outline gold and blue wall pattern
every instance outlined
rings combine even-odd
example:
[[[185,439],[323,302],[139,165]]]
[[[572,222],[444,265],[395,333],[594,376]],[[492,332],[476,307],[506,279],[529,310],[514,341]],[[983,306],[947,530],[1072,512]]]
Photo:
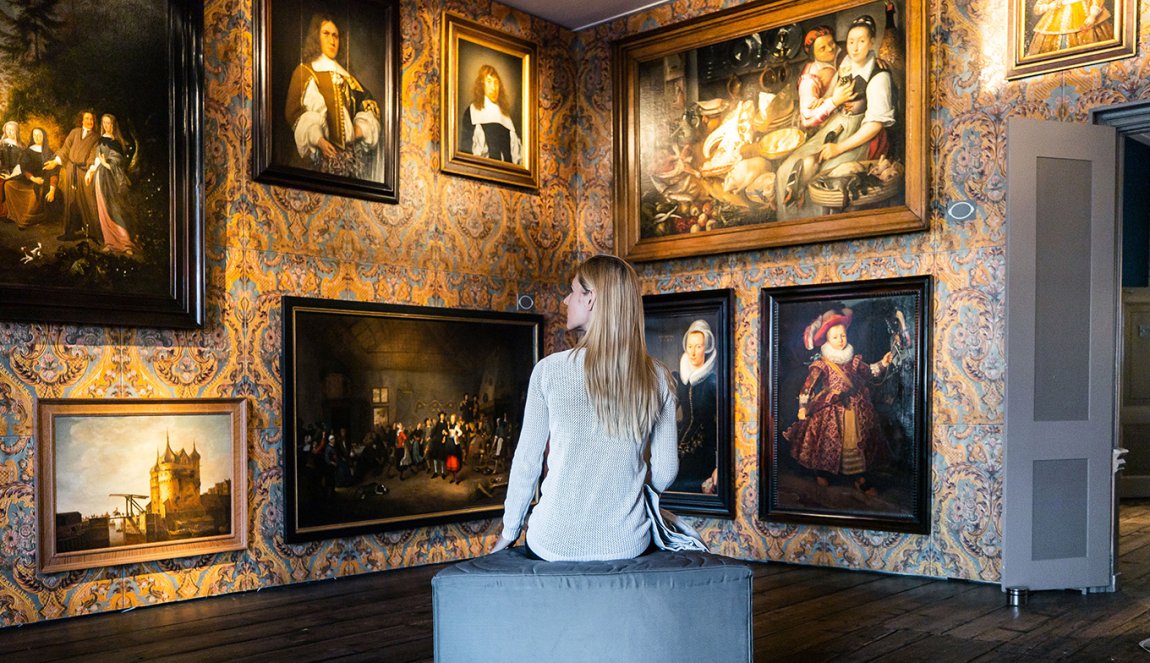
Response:
[[[1150,7],[1142,6],[1139,57],[1015,81],[1006,82],[1007,7],[992,0],[929,1],[927,11],[929,232],[648,263],[638,266],[647,294],[721,288],[735,289],[735,469],[738,516],[735,521],[703,520],[695,523],[715,551],[735,557],[993,582],[1000,580],[1003,476],[1005,269],[1005,151],[1007,118],[1017,116],[1086,123],[1093,107],[1150,98]],[[760,288],[921,275],[933,276],[931,428],[931,535],[916,535],[763,522],[756,518],[759,496],[759,387],[761,313],[757,302]],[[577,36],[581,57],[580,96],[584,108],[580,176],[578,233],[591,252],[612,248],[612,172],[612,100],[610,42],[741,3],[733,2],[674,2],[582,31]],[[971,200],[976,210],[967,221],[951,221],[944,216],[947,203]]]
[[[561,349],[564,340],[557,323],[563,289],[578,258],[612,248],[612,145],[610,41],[738,3],[680,0],[574,34],[493,2],[404,0],[401,7],[402,93],[399,205],[385,205],[252,183],[250,170],[252,141],[252,5],[245,0],[208,0],[205,4],[205,94],[204,123],[207,323],[201,331],[0,323],[0,411],[0,627],[481,555],[498,535],[498,524],[480,521],[304,544],[283,543],[280,299],[288,295],[476,309],[513,310],[517,293],[533,293],[540,311],[550,316],[545,352]],[[1095,106],[1150,98],[1150,5],[1143,6],[1138,57],[1006,83],[1006,7],[996,0],[930,0],[928,14],[930,231],[914,234],[640,264],[645,293],[734,288],[736,520],[692,519],[717,553],[743,558],[997,582],[1000,573],[1004,360],[1005,130],[1007,117],[1024,116],[1083,122]],[[759,288],[914,275],[933,275],[932,533],[926,536],[759,522],[758,518]],[[186,398],[235,396],[250,401],[249,490],[250,545],[247,551],[46,575],[36,572],[34,399],[38,398]],[[532,192],[439,173],[440,24],[443,11],[451,11],[540,45],[540,191]],[[977,212],[966,221],[948,221],[942,210],[953,200],[973,200]]]

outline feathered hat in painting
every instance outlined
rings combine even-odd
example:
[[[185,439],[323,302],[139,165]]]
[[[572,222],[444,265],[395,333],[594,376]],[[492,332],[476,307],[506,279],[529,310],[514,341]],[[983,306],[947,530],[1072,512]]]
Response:
[[[808,350],[813,350],[822,346],[825,342],[827,332],[834,326],[841,325],[848,330],[854,315],[852,309],[844,307],[840,310],[829,310],[820,315],[805,328],[803,334],[803,345]]]

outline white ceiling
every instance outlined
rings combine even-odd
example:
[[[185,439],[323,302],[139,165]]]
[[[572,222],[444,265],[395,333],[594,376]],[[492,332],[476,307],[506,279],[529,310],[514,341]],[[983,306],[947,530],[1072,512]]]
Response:
[[[650,7],[662,4],[669,0],[499,0],[505,4],[574,31],[584,29],[606,21]]]

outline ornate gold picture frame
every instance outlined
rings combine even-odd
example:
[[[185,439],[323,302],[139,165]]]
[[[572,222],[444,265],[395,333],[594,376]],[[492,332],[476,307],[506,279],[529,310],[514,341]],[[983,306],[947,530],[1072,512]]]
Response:
[[[450,13],[444,13],[442,38],[441,171],[448,173],[489,180],[532,189],[539,187],[538,140],[538,109],[537,48],[535,44],[495,30]]]
[[[709,254],[906,232],[927,229],[927,178],[925,13],[923,0],[839,1],[814,3],[776,2],[745,5],[622,40],[614,48],[615,208],[615,247],[618,254],[637,261]]]
[[[1137,2],[1133,0],[1009,0],[1008,79],[1016,79],[1133,56],[1137,48]]]
[[[39,568],[46,573],[167,559],[245,549],[247,545],[247,407],[244,399],[148,400],[42,399],[37,404],[38,459],[36,508],[39,520]]]

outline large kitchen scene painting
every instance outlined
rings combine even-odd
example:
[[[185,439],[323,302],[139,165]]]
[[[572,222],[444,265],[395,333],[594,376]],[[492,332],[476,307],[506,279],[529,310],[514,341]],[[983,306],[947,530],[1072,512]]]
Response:
[[[649,260],[921,230],[925,228],[925,146],[923,13],[921,0],[847,1],[817,3],[754,3],[629,38],[617,44],[615,54],[616,196],[616,251],[632,260]]]

